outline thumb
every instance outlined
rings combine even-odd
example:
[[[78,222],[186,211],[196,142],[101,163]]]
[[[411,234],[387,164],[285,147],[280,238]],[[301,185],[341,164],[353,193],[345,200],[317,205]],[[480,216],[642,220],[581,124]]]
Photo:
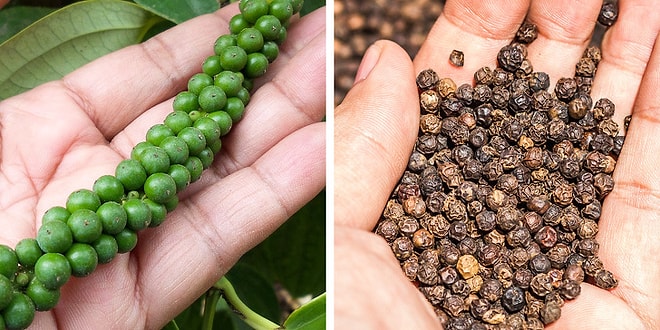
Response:
[[[419,103],[412,62],[410,58],[401,47],[390,41],[378,41],[369,47],[358,70],[355,84],[342,103],[335,110],[334,124],[335,160],[335,223],[368,230],[374,226],[391,192],[406,166],[417,135],[419,119]]]

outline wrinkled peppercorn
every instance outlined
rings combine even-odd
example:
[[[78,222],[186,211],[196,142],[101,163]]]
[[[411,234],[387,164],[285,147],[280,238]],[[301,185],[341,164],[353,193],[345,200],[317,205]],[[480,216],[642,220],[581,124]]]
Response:
[[[464,64],[464,54],[462,51],[456,50],[452,50],[451,54],[450,52],[449,60],[451,64],[458,67],[462,67]]]
[[[558,318],[565,299],[575,299],[580,293],[580,283],[586,280],[602,288],[611,289],[618,283],[598,257],[598,244],[595,239],[603,200],[614,188],[613,171],[624,140],[614,119],[615,105],[610,99],[602,98],[594,102],[589,95],[602,54],[598,47],[588,47],[575,65],[575,77],[560,78],[550,91],[550,78],[545,72],[534,72],[532,63],[527,57],[527,46],[537,35],[536,26],[527,22],[520,26],[514,42],[502,48],[497,55],[497,68],[483,66],[474,73],[474,84],[457,84],[450,78],[441,78],[431,70],[421,71],[416,80],[420,94],[419,133],[407,167],[389,200],[375,231],[389,243],[404,272],[431,304],[443,326],[448,329],[541,329]],[[450,54],[450,62],[458,66],[459,51]]]

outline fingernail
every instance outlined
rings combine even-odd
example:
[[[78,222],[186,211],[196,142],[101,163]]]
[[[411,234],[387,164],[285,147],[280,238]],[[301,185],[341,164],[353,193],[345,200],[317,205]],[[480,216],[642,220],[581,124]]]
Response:
[[[358,68],[355,79],[354,84],[355,84],[367,78],[369,74],[375,66],[379,59],[382,49],[378,44],[372,44],[367,50]]]

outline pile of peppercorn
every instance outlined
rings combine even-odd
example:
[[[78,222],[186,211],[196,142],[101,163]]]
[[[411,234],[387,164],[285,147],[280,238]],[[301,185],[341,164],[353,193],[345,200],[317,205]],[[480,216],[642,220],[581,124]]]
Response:
[[[540,329],[559,318],[564,301],[576,298],[580,293],[580,284],[585,281],[604,289],[614,288],[618,282],[598,257],[598,244],[595,239],[603,200],[612,190],[614,185],[612,174],[624,140],[612,118],[616,106],[608,99],[591,100],[591,87],[601,55],[600,48],[588,47],[576,66],[575,77],[559,78],[553,90],[549,92],[550,78],[545,72],[535,72],[527,56],[527,45],[537,37],[536,26],[524,22],[513,43],[500,49],[497,58],[498,68],[483,67],[474,74],[475,85],[465,84],[458,86],[449,78],[440,79],[433,70],[422,71],[417,78],[420,95],[420,130],[406,170],[392,194],[375,231],[389,243],[405,274],[432,304],[445,329],[487,329],[504,326],[514,329]],[[457,50],[448,61],[456,65]]]

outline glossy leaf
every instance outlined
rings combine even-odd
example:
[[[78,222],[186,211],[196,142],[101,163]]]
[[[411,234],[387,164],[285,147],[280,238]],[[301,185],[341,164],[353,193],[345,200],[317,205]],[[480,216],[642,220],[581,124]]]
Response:
[[[266,240],[245,255],[241,260],[251,265],[260,271],[269,280],[280,283],[296,298],[308,295],[316,296],[325,291],[325,246],[326,242],[325,227],[325,192],[323,191],[298,212]]]
[[[52,12],[54,9],[50,8],[38,7],[16,6],[0,10],[0,44],[23,29],[37,20]]]
[[[294,311],[287,319],[284,323],[284,325],[287,330],[321,330],[326,329],[326,294],[323,293]]]
[[[145,9],[177,24],[200,15],[210,13],[219,9],[219,4],[217,0],[180,0],[174,1],[152,0],[135,0],[136,3],[140,5]]]
[[[225,276],[231,283],[240,299],[252,310],[262,316],[276,323],[279,323],[280,314],[280,310],[278,301],[271,283],[251,266],[244,263],[236,263]]]
[[[92,0],[75,3],[50,14],[31,25],[0,45],[0,99],[7,98],[30,89],[45,82],[58,79],[79,67],[101,56],[140,41],[148,29],[159,20],[151,14],[133,3],[117,0]],[[98,77],[105,79],[113,79],[110,77]]]

